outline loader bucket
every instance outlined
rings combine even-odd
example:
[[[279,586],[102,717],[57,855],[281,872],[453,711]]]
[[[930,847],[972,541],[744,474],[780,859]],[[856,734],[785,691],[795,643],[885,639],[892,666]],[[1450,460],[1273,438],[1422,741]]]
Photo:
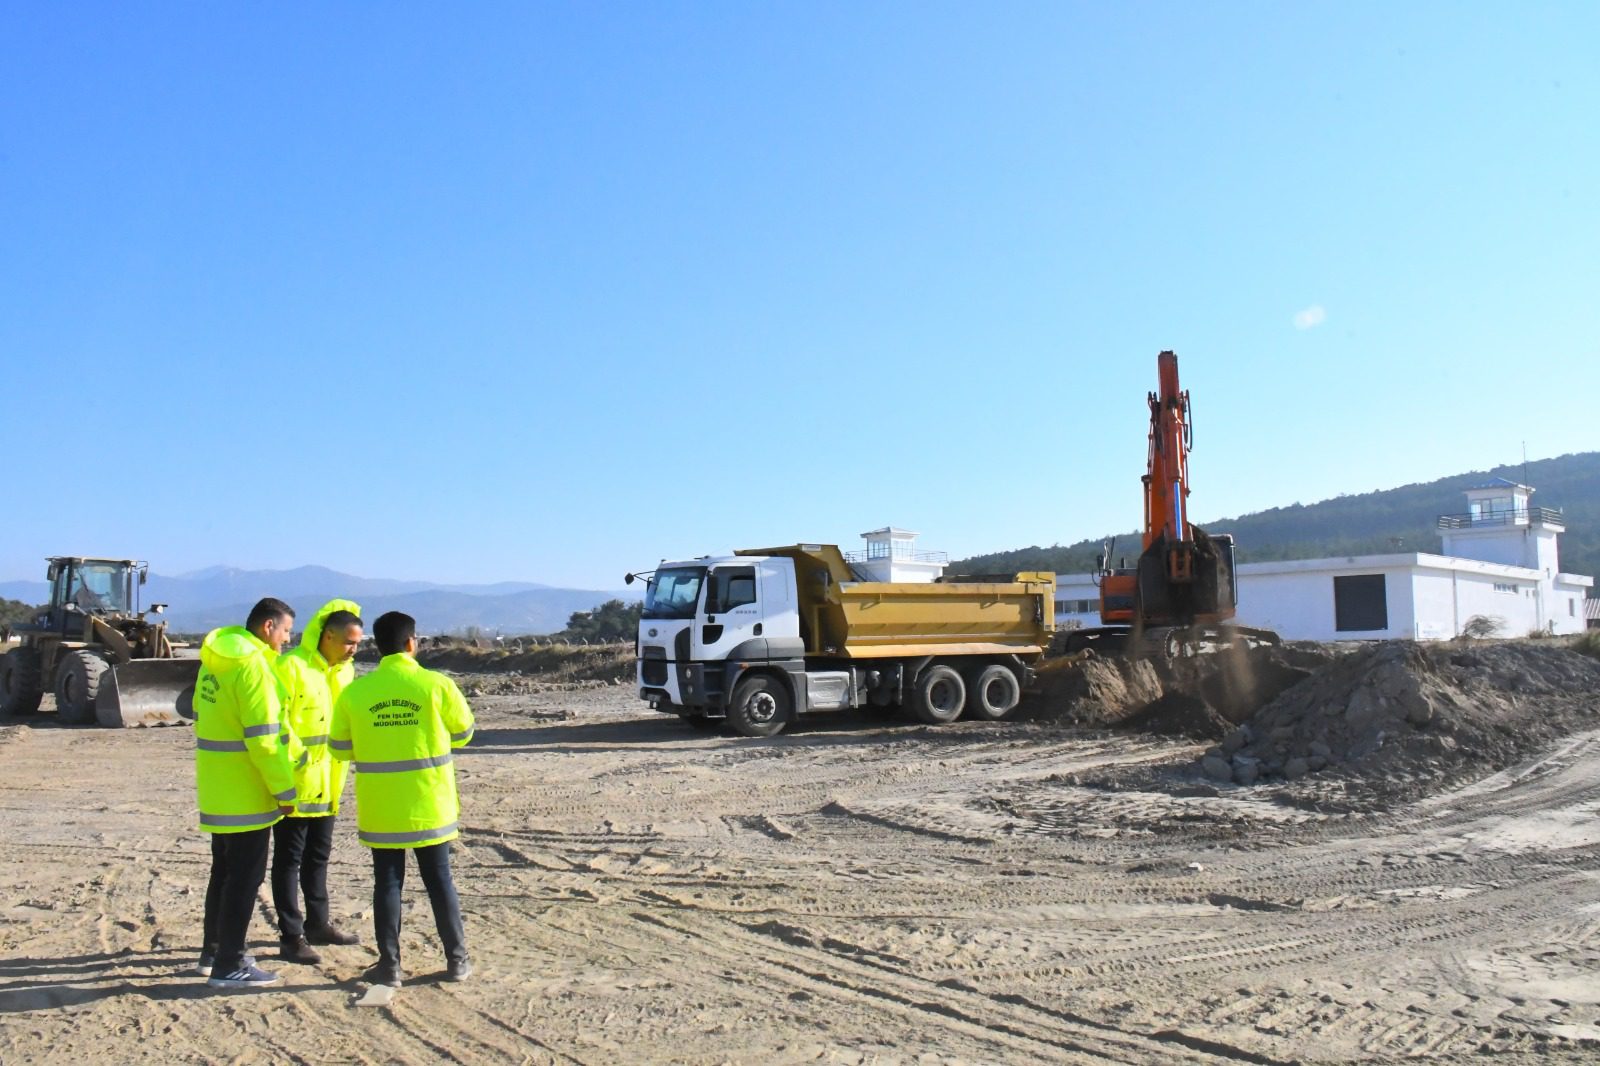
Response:
[[[199,659],[141,659],[114,666],[103,675],[96,701],[96,716],[101,726],[115,728],[192,722],[194,717],[192,706],[193,689],[201,665]]]

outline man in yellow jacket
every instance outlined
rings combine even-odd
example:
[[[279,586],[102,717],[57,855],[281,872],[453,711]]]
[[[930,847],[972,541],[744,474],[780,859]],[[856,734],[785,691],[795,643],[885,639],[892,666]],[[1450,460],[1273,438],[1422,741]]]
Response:
[[[380,959],[369,975],[372,983],[399,987],[403,978],[398,951],[406,851],[414,851],[448,962],[446,980],[462,981],[471,973],[459,903],[451,874],[449,841],[457,837],[459,810],[452,751],[469,742],[475,723],[466,701],[453,681],[416,663],[415,619],[396,611],[379,616],[372,629],[382,660],[374,671],[349,683],[337,702],[329,740],[334,759],[352,761],[355,769],[359,840],[374,850],[374,928]]]
[[[295,770],[296,811],[274,826],[271,877],[273,899],[279,922],[281,958],[292,963],[315,964],[322,960],[311,944],[351,945],[360,939],[335,927],[330,920],[326,873],[332,849],[334,822],[345,780],[346,765],[331,758],[327,744],[335,700],[354,677],[353,657],[363,635],[359,604],[336,598],[319,609],[305,625],[299,644],[274,663],[283,699],[284,719],[296,745],[304,749],[306,758]],[[304,913],[300,906],[300,892],[304,892]]]
[[[266,869],[271,827],[294,809],[295,788],[288,735],[282,731],[280,699],[272,664],[293,627],[294,611],[283,601],[267,597],[256,604],[244,625],[211,631],[203,642],[193,702],[197,796],[200,828],[212,836],[212,869],[205,900],[204,939],[199,970],[214,987],[236,988],[273,985],[279,978],[256,967],[244,951],[250,918]]]

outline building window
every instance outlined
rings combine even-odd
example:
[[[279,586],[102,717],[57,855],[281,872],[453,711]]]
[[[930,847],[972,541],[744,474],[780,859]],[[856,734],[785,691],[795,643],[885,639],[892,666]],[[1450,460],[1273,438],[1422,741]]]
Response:
[[[1517,588],[1514,584],[1506,583],[1494,583],[1494,591],[1498,593],[1506,593],[1513,594],[1517,592]]]
[[[1569,598],[1569,617],[1575,617],[1577,612],[1576,609],[1577,602],[1576,598]]]
[[[1336,630],[1340,632],[1366,632],[1387,630],[1388,626],[1386,596],[1386,580],[1383,574],[1337,576],[1333,578],[1336,622]]]
[[[1057,614],[1090,614],[1098,611],[1098,600],[1075,599],[1073,600],[1057,600],[1056,605]]]

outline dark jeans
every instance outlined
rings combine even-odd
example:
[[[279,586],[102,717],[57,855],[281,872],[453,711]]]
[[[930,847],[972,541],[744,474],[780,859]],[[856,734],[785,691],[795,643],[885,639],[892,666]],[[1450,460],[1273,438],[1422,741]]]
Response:
[[[240,967],[257,892],[265,877],[271,832],[268,827],[243,832],[211,834],[212,866],[205,902],[203,952],[215,954],[213,974],[220,977]]]
[[[417,848],[373,848],[374,878],[374,932],[382,964],[398,969],[400,960],[401,893],[404,879],[406,854],[413,853],[430,900],[437,930],[447,958],[452,962],[467,959],[464,930],[459,904],[450,869],[450,844],[446,842]]]
[[[327,928],[330,924],[327,888],[327,873],[332,847],[335,817],[286,817],[273,826],[272,888],[273,900],[278,916],[280,936],[286,939],[305,935],[307,927],[315,930]],[[299,898],[301,890],[304,894],[305,912],[301,912]]]

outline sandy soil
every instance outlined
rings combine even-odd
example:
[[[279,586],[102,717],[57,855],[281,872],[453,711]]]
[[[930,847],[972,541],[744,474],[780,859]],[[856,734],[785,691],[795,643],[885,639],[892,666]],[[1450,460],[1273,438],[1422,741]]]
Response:
[[[185,729],[114,731],[0,723],[0,801],[8,828],[0,845],[0,1062],[685,1063],[1334,1062],[1426,1058],[1540,1063],[1600,1061],[1600,732],[1567,736],[1496,776],[1385,812],[1330,814],[1279,802],[1263,789],[1209,786],[1194,765],[1204,743],[1079,731],[1046,722],[930,728],[845,715],[815,718],[768,742],[704,733],[649,713],[622,687],[478,697],[478,740],[459,760],[465,811],[456,869],[478,974],[463,986],[438,983],[442,963],[415,871],[407,882],[406,964],[415,977],[386,1008],[354,1008],[370,947],[328,948],[321,967],[281,966],[285,988],[218,995],[193,974],[209,853],[192,822],[191,734]],[[370,938],[370,865],[343,819],[331,878],[336,914]],[[251,933],[266,966],[275,939],[265,895]],[[1118,767],[1171,765],[1172,773],[1120,775]]]

